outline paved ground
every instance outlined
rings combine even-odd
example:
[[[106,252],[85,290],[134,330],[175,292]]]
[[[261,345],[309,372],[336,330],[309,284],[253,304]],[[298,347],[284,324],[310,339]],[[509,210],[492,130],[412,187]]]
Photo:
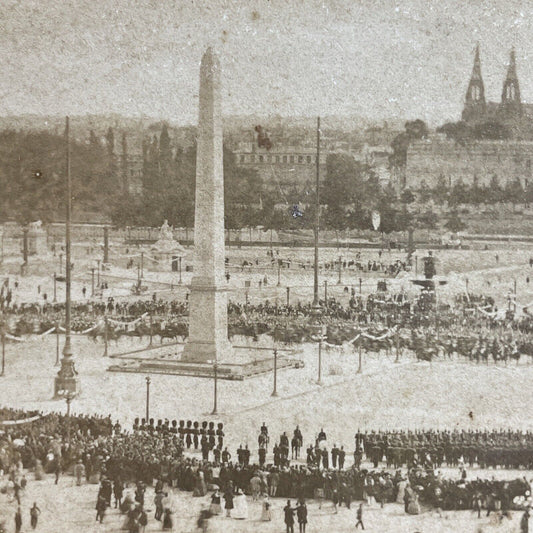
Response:
[[[32,481],[30,476],[30,482],[22,498],[23,532],[31,531],[29,524],[29,509],[35,500],[42,512],[36,532],[45,533],[112,533],[120,531],[124,518],[114,509],[109,509],[103,524],[96,523],[94,506],[96,501],[97,485],[76,486],[73,477],[62,477],[58,486],[54,486],[52,476],[40,482]],[[504,519],[501,525],[497,525],[494,519],[483,517],[479,520],[473,512],[443,512],[441,517],[435,511],[425,510],[418,516],[406,515],[400,504],[387,504],[383,510],[378,507],[364,508],[365,530],[382,533],[482,533],[507,533],[519,531],[520,512],[513,512],[511,519]],[[275,533],[285,531],[283,520],[283,508],[286,500],[272,499],[272,522],[260,522],[261,502],[252,502],[248,497],[249,519],[239,520],[223,517],[215,517],[210,522],[209,533]],[[356,519],[357,501],[350,510],[343,507],[335,515],[331,503],[324,504],[320,510],[317,502],[308,501],[309,522],[306,533],[342,533],[353,532]],[[201,508],[209,504],[209,495],[204,498],[192,498],[190,493],[171,491],[171,504],[174,511],[174,533],[197,533],[196,522]],[[11,494],[0,494],[0,518],[6,521],[8,533],[14,532],[14,515],[16,507]],[[150,512],[147,531],[161,531],[161,524],[153,519],[153,491],[148,490],[145,501]]]
[[[249,444],[255,455],[257,433],[262,422],[266,422],[274,436],[300,425],[306,446],[323,426],[331,443],[344,444],[350,457],[356,428],[492,428],[507,427],[533,429],[529,408],[533,402],[533,365],[477,366],[460,361],[427,363],[416,363],[407,357],[395,365],[393,356],[364,354],[363,374],[357,374],[357,355],[349,350],[325,350],[323,354],[323,386],[317,386],[317,346],[307,345],[300,350],[306,368],[280,372],[278,379],[278,398],[271,398],[272,376],[263,376],[241,383],[219,382],[219,404],[221,412],[214,420],[224,421],[231,452],[240,444]],[[82,337],[75,337],[74,348],[82,391],[71,407],[74,412],[109,413],[126,425],[146,411],[144,375],[107,373],[106,369],[111,361],[102,357],[103,345]],[[52,400],[56,338],[29,337],[26,343],[7,345],[6,375],[0,381],[0,404],[30,409],[65,410],[65,403]],[[517,278],[520,303],[528,303],[533,297],[526,279],[530,274],[527,252],[506,250],[498,252],[439,252],[443,270],[450,277],[449,294],[462,290],[467,271],[472,292],[498,292],[499,301],[504,302],[513,277]],[[96,486],[73,488],[72,478],[64,478],[58,487],[47,481],[30,483],[24,501],[24,532],[28,529],[29,507],[35,499],[43,511],[38,531],[51,532],[119,531],[121,519],[112,510],[102,526],[93,523]],[[368,509],[365,514],[367,530],[384,532],[478,532],[481,524],[483,531],[517,531],[518,514],[498,527],[465,512],[445,513],[442,518],[429,510],[417,517],[405,516],[401,506],[389,505],[384,509]],[[211,420],[213,383],[206,379],[156,375],[152,377],[150,414],[155,418]],[[284,530],[281,516],[282,502],[277,500],[274,504],[274,522],[266,524],[257,521],[260,511],[259,505],[250,503],[250,520],[243,522],[222,518],[212,520],[211,531],[236,533],[248,531],[271,532]],[[341,509],[337,515],[311,501],[308,533],[353,531],[355,510]],[[203,501],[182,493],[175,497],[176,532],[195,531],[195,521]],[[295,286],[292,296],[308,299],[310,292],[310,271],[282,280]],[[23,280],[20,290],[20,299],[34,299],[40,278],[51,295],[50,275]],[[0,493],[0,516],[8,518],[8,531],[13,531],[14,506],[8,502],[9,496]],[[139,348],[139,343],[123,338],[118,344],[110,346],[110,353]],[[469,474],[482,476],[513,477],[529,473],[497,470]],[[232,286],[239,289],[250,275],[243,271],[232,278]],[[268,289],[283,299],[285,289]],[[354,275],[350,282],[357,287],[359,277]],[[75,285],[79,294],[86,279]],[[394,283],[409,285],[407,278]],[[251,297],[259,299],[258,287]],[[149,531],[159,529],[152,521]],[[456,476],[454,471],[445,471],[445,475]],[[159,274],[146,273],[155,280]]]

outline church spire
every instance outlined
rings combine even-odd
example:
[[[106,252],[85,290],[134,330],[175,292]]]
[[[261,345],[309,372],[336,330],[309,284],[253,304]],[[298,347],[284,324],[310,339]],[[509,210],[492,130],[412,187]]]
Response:
[[[484,85],[481,72],[480,49],[479,44],[476,44],[475,55],[473,68],[465,99],[465,104],[462,115],[463,120],[468,121],[480,119],[485,113],[486,105],[484,89]]]
[[[516,60],[514,47],[512,48],[510,54],[510,60],[505,80],[503,86],[501,102],[501,106],[505,109],[506,112],[514,112],[520,114],[521,112],[521,101],[519,83],[516,68]]]
[[[476,45],[474,63],[471,79],[471,81],[475,80],[476,81],[481,81],[482,84],[481,66],[480,57],[480,48],[479,44]]]

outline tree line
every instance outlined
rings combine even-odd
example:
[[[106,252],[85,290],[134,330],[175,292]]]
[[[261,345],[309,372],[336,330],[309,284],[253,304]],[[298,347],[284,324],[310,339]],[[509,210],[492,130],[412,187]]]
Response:
[[[130,195],[128,184],[128,149],[126,135],[122,134],[121,142],[116,144],[114,128],[109,128],[103,138],[90,131],[86,140],[71,140],[71,158],[74,218],[90,220],[95,213],[102,214],[118,226],[160,226],[164,220],[177,227],[192,227],[194,223],[196,148],[194,144],[186,148],[173,145],[167,125],[162,124],[158,133],[146,138],[142,146],[142,195]],[[348,229],[373,230],[372,213],[377,212],[380,216],[379,230],[386,233],[417,228],[433,229],[443,225],[461,229],[457,208],[463,204],[528,203],[533,200],[533,183],[525,188],[518,178],[501,186],[497,176],[493,176],[489,184],[482,185],[476,178],[470,185],[460,180],[451,185],[442,175],[431,189],[424,181],[416,190],[405,189],[400,193],[390,184],[383,186],[372,168],[345,153],[333,153],[326,156],[326,171],[320,185],[320,227],[338,232]],[[0,133],[0,221],[13,220],[23,224],[40,218],[43,222],[63,220],[65,211],[65,138],[48,132],[28,133],[7,130]],[[255,170],[238,166],[232,151],[224,145],[223,162],[225,182],[225,225],[228,230],[262,226],[266,230],[313,230],[316,221],[315,190],[306,183],[284,191],[261,179]],[[392,157],[400,163],[410,142],[427,134],[427,128],[421,120],[406,123],[405,131],[394,142],[396,150]],[[438,216],[430,203],[441,207],[445,214]]]

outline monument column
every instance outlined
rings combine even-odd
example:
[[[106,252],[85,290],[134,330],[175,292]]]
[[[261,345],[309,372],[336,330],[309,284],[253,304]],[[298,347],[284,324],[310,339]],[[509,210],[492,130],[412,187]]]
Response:
[[[182,361],[201,362],[227,360],[233,350],[227,338],[227,299],[225,274],[224,207],[223,146],[222,130],[220,62],[210,47],[202,58],[200,72],[199,113],[197,148],[194,250],[193,276],[190,288],[189,305],[189,337],[182,355]]]

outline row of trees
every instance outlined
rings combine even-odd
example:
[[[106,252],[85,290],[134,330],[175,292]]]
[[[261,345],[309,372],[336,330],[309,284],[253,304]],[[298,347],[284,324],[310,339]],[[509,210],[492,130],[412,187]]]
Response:
[[[166,219],[172,225],[182,227],[191,227],[194,222],[196,160],[196,145],[186,148],[172,149],[167,125],[163,124],[159,138],[156,134],[150,139],[143,141],[143,167],[142,176],[143,194],[139,197],[133,197],[125,194],[112,206],[111,215],[114,222],[119,225],[139,225],[158,226]],[[261,195],[262,183],[255,171],[237,166],[233,152],[224,146],[223,155],[223,165],[225,180],[225,187],[224,191],[227,223],[232,228],[244,218],[239,215],[243,207],[257,204]]]
[[[406,190],[403,194],[413,194],[413,200],[425,203],[431,200],[440,205],[447,205],[453,208],[462,204],[479,205],[486,204],[509,203],[515,205],[522,204],[527,205],[533,202],[533,182],[524,187],[519,177],[509,181],[502,187],[497,176],[493,175],[488,184],[480,184],[476,177],[471,184],[466,184],[460,179],[451,186],[446,180],[444,176],[440,176],[435,186],[431,188],[423,181],[420,188],[414,194]]]
[[[114,130],[110,127],[102,140],[91,131],[86,142],[71,141],[73,178],[74,212],[101,213],[110,217],[115,224],[159,226],[166,219],[174,226],[191,227],[194,222],[196,147],[173,148],[167,125],[163,124],[159,134],[143,142],[143,194],[139,197],[129,196],[127,184],[128,158],[126,138],[122,137],[120,155],[116,155]],[[525,189],[518,179],[501,186],[495,175],[488,185],[480,185],[477,180],[468,186],[460,180],[451,186],[442,175],[434,188],[423,183],[416,191],[404,190],[399,196],[391,186],[382,187],[372,169],[347,154],[328,154],[326,161],[326,171],[320,192],[321,202],[321,227],[338,231],[349,229],[373,229],[372,212],[379,212],[382,232],[401,231],[414,227],[431,229],[458,219],[457,208],[462,204],[527,203],[533,201],[533,183]],[[23,223],[38,219],[46,221],[63,219],[65,190],[65,137],[46,133],[29,133],[2,131],[0,138],[0,221],[13,219]],[[262,226],[266,229],[313,229],[315,222],[314,190],[303,185],[300,190],[283,191],[262,182],[255,170],[238,166],[233,153],[225,147],[223,155],[224,160],[226,228],[231,229]],[[422,120],[406,123],[405,141],[425,136],[427,129]],[[430,208],[423,207],[431,200],[449,211],[443,220]],[[461,224],[451,223],[457,229]]]
[[[44,221],[61,220],[65,215],[65,192],[66,146],[64,136],[51,134],[46,132],[28,133],[7,130],[0,133],[0,221],[13,220],[23,224],[39,219]],[[102,206],[110,205],[120,194],[122,185],[119,172],[120,163],[114,153],[114,136],[111,128],[107,133],[103,143],[91,132],[87,143],[71,140],[71,162],[74,205],[75,213],[100,211]]]
[[[454,122],[448,122],[437,128],[436,132],[445,134],[447,138],[455,140],[458,144],[466,144],[475,140],[505,140],[511,138],[511,131],[506,125],[496,120],[491,120],[480,123],[470,124],[464,121]]]

